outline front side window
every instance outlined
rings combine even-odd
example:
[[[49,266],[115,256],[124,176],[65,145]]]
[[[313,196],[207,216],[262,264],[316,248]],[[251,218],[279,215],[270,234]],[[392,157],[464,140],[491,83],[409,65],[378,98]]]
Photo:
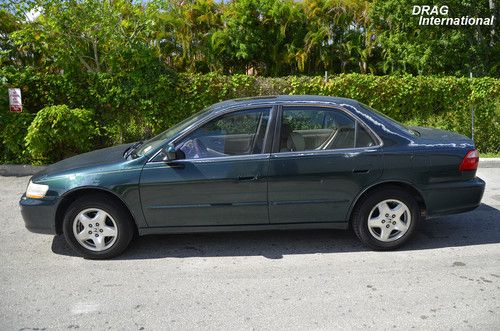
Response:
[[[259,109],[254,109],[238,111],[224,115],[210,121],[191,133],[180,142],[177,146],[185,155],[185,159],[192,159],[244,155],[257,154],[262,153],[263,149],[265,136],[269,120],[270,108]]]
[[[291,107],[284,107],[282,117],[280,136],[280,152],[319,150],[329,150],[362,147],[374,146],[375,142],[367,131],[359,122],[342,111],[331,108],[295,106]]]
[[[161,145],[167,140],[173,137],[178,134],[185,129],[194,124],[201,118],[212,109],[209,107],[202,110],[188,118],[170,128],[154,137],[149,140],[145,141],[135,152],[136,157],[142,156],[152,150],[155,149]]]

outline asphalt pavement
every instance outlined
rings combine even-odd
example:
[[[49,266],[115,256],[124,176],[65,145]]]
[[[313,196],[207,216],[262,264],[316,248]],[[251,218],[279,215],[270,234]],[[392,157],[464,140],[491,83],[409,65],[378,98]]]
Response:
[[[427,221],[412,241],[402,249],[394,252],[373,252],[362,246],[351,231],[323,230],[148,236],[137,239],[122,257],[107,261],[91,261],[75,256],[62,237],[33,234],[25,229],[17,203],[30,177],[0,177],[0,330],[105,329],[133,330],[238,329],[294,330],[299,329],[381,329],[500,330],[500,168],[480,169],[478,173],[488,184],[482,204],[476,211]]]

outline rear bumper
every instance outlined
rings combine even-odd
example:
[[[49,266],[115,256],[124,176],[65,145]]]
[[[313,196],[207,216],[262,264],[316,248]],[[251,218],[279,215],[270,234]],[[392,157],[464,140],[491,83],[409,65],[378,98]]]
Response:
[[[485,187],[485,182],[481,179],[477,177],[468,181],[461,182],[443,183],[430,185],[423,190],[423,194],[427,209],[427,216],[429,217],[466,212],[477,208],[481,202]]]
[[[25,223],[25,227],[30,231],[35,233],[50,234],[56,234],[55,218],[56,208],[56,200],[30,199],[23,195],[19,203],[21,209],[21,213]]]

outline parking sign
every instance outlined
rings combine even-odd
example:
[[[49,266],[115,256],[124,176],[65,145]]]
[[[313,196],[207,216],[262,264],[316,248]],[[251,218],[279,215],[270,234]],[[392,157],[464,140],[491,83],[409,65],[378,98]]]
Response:
[[[9,95],[9,99],[10,111],[13,112],[22,112],[22,108],[21,91],[19,88],[10,88],[8,89]]]

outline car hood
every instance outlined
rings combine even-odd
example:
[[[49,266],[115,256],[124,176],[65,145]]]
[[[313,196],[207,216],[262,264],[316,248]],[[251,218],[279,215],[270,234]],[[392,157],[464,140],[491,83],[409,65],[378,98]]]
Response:
[[[33,181],[43,179],[54,174],[60,174],[69,172],[84,168],[94,167],[98,166],[103,167],[123,162],[125,161],[123,155],[125,151],[132,144],[124,144],[102,149],[101,149],[71,157],[50,165],[40,172],[33,176]]]

